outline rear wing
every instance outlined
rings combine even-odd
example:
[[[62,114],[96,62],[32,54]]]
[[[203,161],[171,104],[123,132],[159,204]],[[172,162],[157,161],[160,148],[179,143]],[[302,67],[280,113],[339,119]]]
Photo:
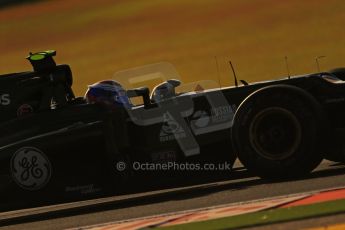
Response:
[[[32,53],[31,52],[27,58],[33,66],[33,71],[18,73],[8,74],[0,76],[0,122],[1,122],[28,114],[44,110],[55,108],[66,105],[67,103],[75,98],[72,88],[73,81],[71,69],[68,65],[56,65],[56,64],[53,58],[57,53],[54,51],[43,51],[45,52]]]

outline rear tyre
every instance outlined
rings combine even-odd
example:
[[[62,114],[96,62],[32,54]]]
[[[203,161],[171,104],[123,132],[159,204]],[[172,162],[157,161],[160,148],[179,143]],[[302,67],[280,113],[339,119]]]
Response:
[[[282,179],[298,177],[307,174],[317,167],[322,160],[323,156],[322,154],[323,150],[322,138],[324,129],[322,110],[318,102],[308,93],[298,87],[285,85],[275,85],[266,87],[258,90],[250,95],[243,101],[235,115],[232,130],[232,135],[234,147],[242,164],[248,169],[261,177],[271,179]]]

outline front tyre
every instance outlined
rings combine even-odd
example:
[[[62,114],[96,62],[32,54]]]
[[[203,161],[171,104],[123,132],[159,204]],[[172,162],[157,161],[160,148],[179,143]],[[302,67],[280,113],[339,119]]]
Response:
[[[322,160],[323,143],[322,138],[324,131],[322,110],[319,104],[309,93],[295,86],[283,85],[275,85],[266,87],[258,90],[247,97],[240,106],[235,115],[232,130],[232,135],[234,147],[242,164],[249,170],[264,178],[273,179],[281,179],[297,177],[307,174],[317,167]]]

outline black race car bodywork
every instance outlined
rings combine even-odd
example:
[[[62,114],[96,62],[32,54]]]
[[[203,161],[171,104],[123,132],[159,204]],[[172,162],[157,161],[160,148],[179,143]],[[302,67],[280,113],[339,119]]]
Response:
[[[121,107],[110,109],[102,105],[86,103],[84,99],[75,97],[71,88],[72,82],[72,74],[68,65],[55,65],[52,59],[53,53],[42,53],[42,58],[31,58],[35,71],[0,76],[0,118],[2,134],[0,141],[0,179],[1,203],[16,203],[22,205],[62,199],[81,199],[94,195],[125,191],[127,187],[139,187],[145,184],[153,184],[159,178],[169,181],[176,177],[190,180],[219,175],[227,177],[237,156],[247,168],[261,177],[273,179],[296,177],[310,172],[325,158],[340,161],[344,160],[342,133],[344,127],[345,105],[345,82],[331,73],[318,73],[241,86],[181,93],[160,101],[150,97],[148,88],[139,88],[126,91],[129,97],[143,97],[144,104],[128,108]]]

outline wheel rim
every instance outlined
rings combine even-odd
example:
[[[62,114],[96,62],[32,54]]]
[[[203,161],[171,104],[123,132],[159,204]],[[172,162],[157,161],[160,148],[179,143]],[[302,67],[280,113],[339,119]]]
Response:
[[[301,140],[301,126],[295,115],[288,110],[278,107],[273,107],[262,110],[254,116],[249,128],[249,136],[251,145],[258,154],[267,159],[274,160],[280,160],[285,159],[291,156],[298,148],[300,144]]]

